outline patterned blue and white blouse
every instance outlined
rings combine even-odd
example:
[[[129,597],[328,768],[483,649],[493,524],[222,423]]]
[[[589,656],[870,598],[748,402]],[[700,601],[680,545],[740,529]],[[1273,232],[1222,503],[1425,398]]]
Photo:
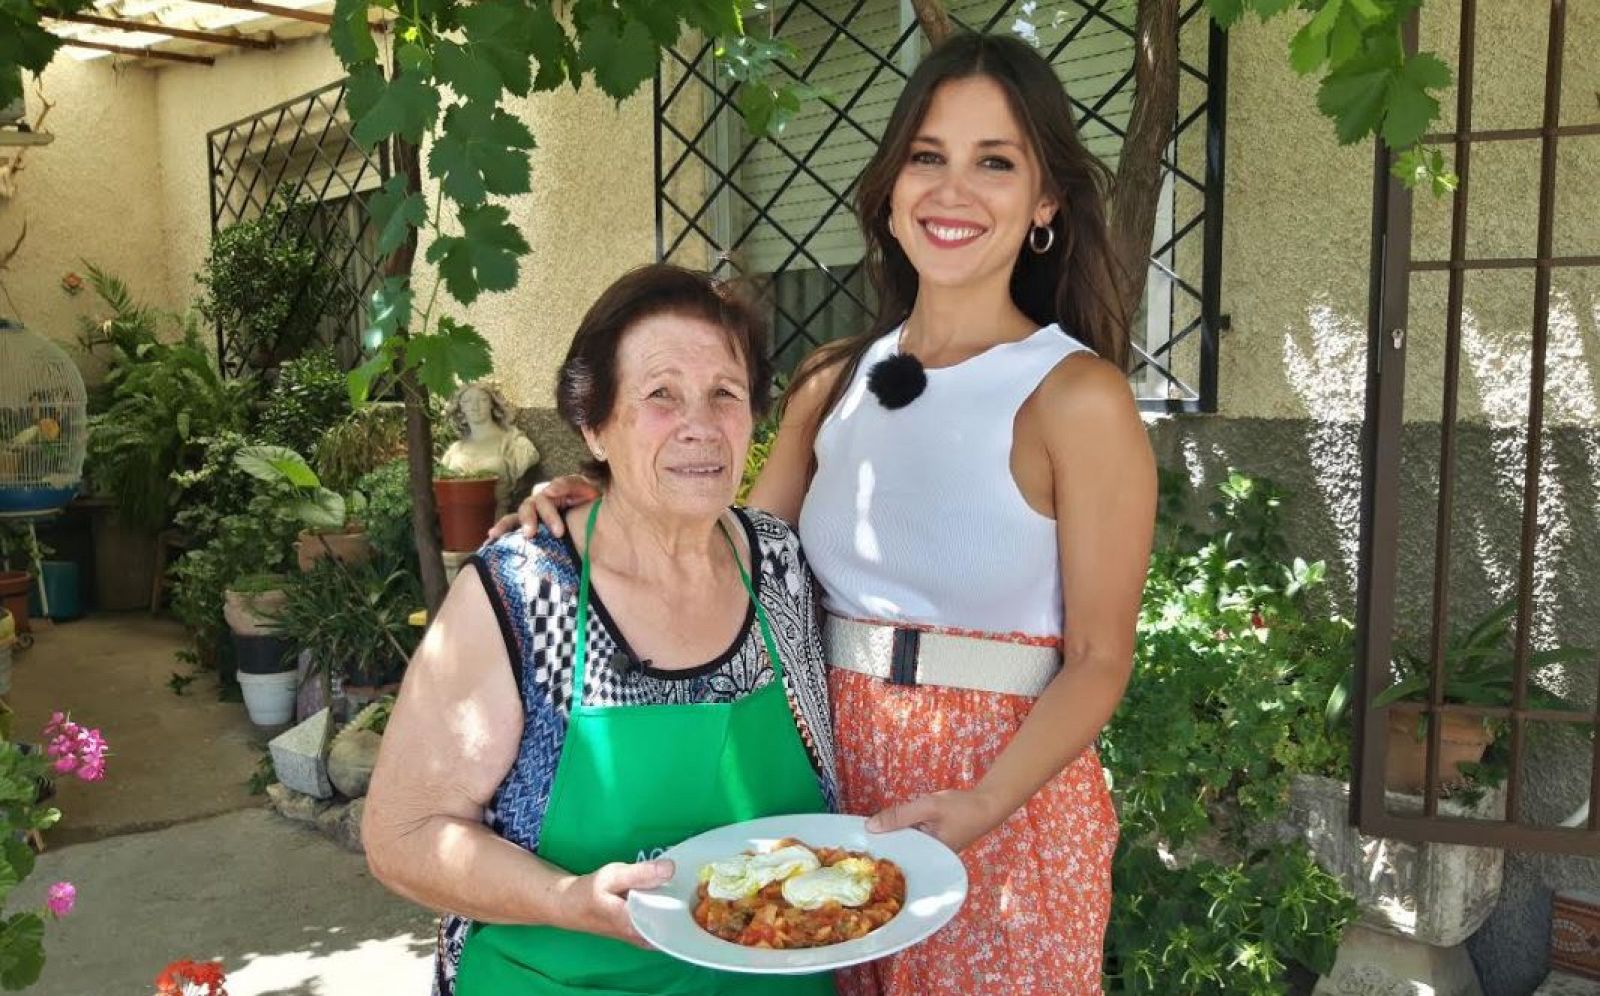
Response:
[[[485,823],[499,835],[531,851],[536,848],[565,733],[572,692],[579,557],[569,538],[555,538],[543,526],[531,541],[517,531],[484,548],[468,562],[478,570],[506,642],[523,706],[524,726],[516,760],[485,810]],[[734,509],[755,562],[750,573],[784,663],[784,680],[790,705],[828,805],[837,808],[833,741],[819,624],[811,575],[801,555],[796,534],[780,519],[755,509]],[[621,669],[610,665],[619,654],[638,662],[597,592],[591,589],[584,701],[596,705],[639,705],[725,702],[738,700],[771,682],[773,673],[752,605],[733,644],[718,658],[695,668],[662,670],[646,666]],[[457,965],[471,921],[449,914],[441,920],[433,990],[436,996],[452,996]]]

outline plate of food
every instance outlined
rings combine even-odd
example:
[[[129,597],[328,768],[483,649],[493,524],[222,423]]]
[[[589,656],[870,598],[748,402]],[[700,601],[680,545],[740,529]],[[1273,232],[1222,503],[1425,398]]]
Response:
[[[931,835],[912,829],[869,834],[863,816],[801,814],[763,818],[715,829],[682,842],[660,856],[676,863],[674,877],[660,888],[630,892],[627,904],[633,926],[650,944],[683,961],[726,971],[765,974],[798,974],[820,972],[877,959],[920,942],[949,922],[965,900],[969,881],[959,856]]]

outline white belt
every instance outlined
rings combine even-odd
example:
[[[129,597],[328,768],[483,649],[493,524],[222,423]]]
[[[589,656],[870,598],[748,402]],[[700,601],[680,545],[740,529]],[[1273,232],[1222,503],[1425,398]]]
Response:
[[[857,621],[828,614],[825,621],[824,636],[829,664],[897,684],[910,685],[927,684],[1033,697],[1039,696],[1061,668],[1061,656],[1057,647],[1039,646]]]

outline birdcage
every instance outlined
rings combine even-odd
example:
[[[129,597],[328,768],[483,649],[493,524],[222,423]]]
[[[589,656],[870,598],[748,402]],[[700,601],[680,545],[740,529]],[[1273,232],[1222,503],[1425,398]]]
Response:
[[[68,354],[52,341],[0,317],[0,515],[21,516],[58,510],[74,497],[80,484],[88,432],[85,387],[80,373]]]

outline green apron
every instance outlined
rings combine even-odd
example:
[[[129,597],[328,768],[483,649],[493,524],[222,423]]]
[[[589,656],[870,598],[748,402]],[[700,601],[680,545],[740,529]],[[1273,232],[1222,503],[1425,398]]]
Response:
[[[826,811],[826,804],[787,702],[781,661],[768,621],[730,538],[741,579],[753,602],[774,679],[760,690],[731,703],[599,707],[582,704],[587,646],[591,560],[587,553],[600,503],[597,499],[589,513],[577,603],[574,699],[535,854],[550,864],[576,874],[587,874],[607,863],[651,860],[665,849],[707,829],[765,816]],[[741,975],[702,968],[610,938],[545,926],[475,924],[463,950],[457,978],[457,996],[530,996],[534,994],[604,996],[675,994],[822,996],[833,993],[832,974],[801,976]]]

